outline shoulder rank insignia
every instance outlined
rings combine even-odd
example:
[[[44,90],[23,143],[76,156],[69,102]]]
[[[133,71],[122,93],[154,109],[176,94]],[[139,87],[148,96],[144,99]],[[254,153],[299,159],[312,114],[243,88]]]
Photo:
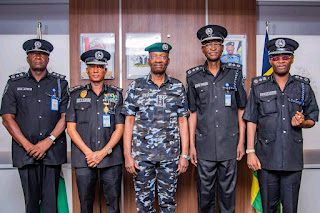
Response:
[[[20,72],[22,73],[18,73],[10,75],[9,78],[12,80],[17,80],[28,76],[28,73],[24,72]]]
[[[186,71],[187,75],[187,77],[189,77],[197,73],[198,73],[198,72],[203,70],[203,65],[198,65],[200,66],[197,66]]]
[[[252,79],[252,84],[254,85],[258,85],[266,82],[270,80],[272,78],[269,76],[259,76],[261,77],[256,77]]]
[[[55,72],[51,72],[53,73],[50,73],[53,77],[62,79],[63,81],[66,77],[66,76]]]
[[[223,63],[224,67],[232,69],[242,69],[242,65],[237,63],[224,63],[224,65]]]
[[[80,89],[84,88],[84,86],[80,85],[70,88],[69,89],[69,93],[71,93]]]
[[[310,83],[310,79],[308,78],[297,75],[293,75],[293,77],[294,79],[302,82],[308,84]]]
[[[123,89],[113,85],[107,85],[107,87],[111,88],[119,92],[122,92],[123,90]]]

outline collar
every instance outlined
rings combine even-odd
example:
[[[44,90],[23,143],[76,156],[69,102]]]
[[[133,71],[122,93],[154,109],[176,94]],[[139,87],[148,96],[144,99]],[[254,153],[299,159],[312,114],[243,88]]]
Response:
[[[208,69],[207,70],[208,64],[207,60],[206,60],[203,66],[203,74],[204,76],[207,74],[213,75],[212,74]],[[224,71],[225,67],[224,66],[224,62],[223,64],[220,60],[219,72],[218,70],[217,76],[221,71]]]
[[[47,69],[45,74],[40,80],[47,78],[49,78],[50,80],[51,77],[49,72],[48,71]],[[32,78],[35,79],[34,76],[33,76],[31,71],[29,67],[28,73],[27,71],[28,79]]]
[[[286,84],[288,84],[292,82],[293,80],[294,82],[294,79],[290,73],[289,72],[289,77]],[[277,83],[275,77],[274,78],[274,74],[273,72],[270,76],[270,78],[273,83]]]
[[[163,83],[161,84],[163,85],[167,83],[168,82],[172,83],[172,78],[168,75],[165,73],[165,78]],[[151,71],[146,77],[146,81],[149,83],[153,83],[151,75]]]

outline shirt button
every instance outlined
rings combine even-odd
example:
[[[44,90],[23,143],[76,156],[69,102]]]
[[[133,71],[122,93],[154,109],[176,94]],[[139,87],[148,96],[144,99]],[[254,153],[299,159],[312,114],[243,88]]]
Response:
[[[283,133],[286,134],[286,131],[284,129]]]
[[[100,127],[98,127],[98,130],[100,130]]]
[[[282,97],[284,94],[285,93],[282,93]]]
[[[203,134],[199,134],[200,138],[202,135]]]
[[[38,85],[38,88],[40,88],[40,85]]]
[[[215,82],[213,82],[213,85],[215,85]]]
[[[218,112],[218,110],[215,110],[215,112]]]
[[[39,104],[41,101],[42,100],[38,100]]]
[[[98,115],[101,113],[97,112]]]
[[[25,97],[25,95],[21,96],[24,97]]]
[[[39,118],[40,119],[43,117],[40,115]]]
[[[217,98],[217,96],[214,97]]]
[[[283,109],[285,106],[286,105],[282,105]]]
[[[40,136],[42,136],[42,133],[39,133]]]
[[[285,120],[285,118],[282,119]]]
[[[217,128],[220,126],[216,125]]]
[[[99,102],[98,98],[97,101],[98,102]]]
[[[98,144],[100,144],[100,141],[98,141]]]
[[[84,110],[84,108],[81,108],[81,110]]]

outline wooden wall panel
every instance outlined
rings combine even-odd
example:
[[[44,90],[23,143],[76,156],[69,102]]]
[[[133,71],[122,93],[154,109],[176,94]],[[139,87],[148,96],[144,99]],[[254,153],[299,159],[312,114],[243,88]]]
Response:
[[[161,33],[162,40],[171,44],[173,48],[170,54],[171,62],[168,68],[167,73],[185,83],[185,71],[194,66],[204,63],[205,59],[201,51],[201,47],[200,43],[196,37],[196,33],[199,28],[205,25],[205,0],[152,0],[122,0],[122,75],[122,79],[119,79],[120,75],[119,64],[119,0],[111,0],[107,1],[99,0],[70,0],[69,5],[70,21],[69,25],[70,31],[70,70],[71,86],[88,83],[88,80],[80,80],[80,70],[79,55],[80,57],[79,39],[80,33],[115,33],[116,37],[115,66],[115,80],[106,80],[106,84],[111,84],[119,86],[121,80],[124,91],[132,80],[126,80],[125,33]],[[246,34],[248,43],[247,78],[251,79],[255,74],[256,4],[255,0],[244,1],[238,0],[219,0],[217,1],[208,1],[209,24],[218,24],[226,27],[230,34]],[[190,166],[187,172],[179,177],[178,188],[176,198],[178,205],[176,213],[193,213],[197,212],[196,178],[196,167]],[[252,173],[247,169],[245,158],[239,163],[238,170],[237,199],[236,213],[248,213],[253,212],[249,202],[250,194]],[[132,178],[128,173],[124,172],[124,213],[135,213],[134,192]],[[73,202],[74,212],[79,212],[79,203],[75,179],[73,179]],[[97,197],[95,205],[95,212],[100,212]],[[247,79],[245,83],[248,90],[250,81]],[[101,212],[106,212],[105,207],[102,207]],[[166,36],[170,34],[170,38]]]
[[[209,15],[208,20],[209,24],[216,24],[224,26],[228,31],[229,35],[247,35],[247,79],[245,82],[246,91],[248,92],[251,85],[251,78],[256,76],[256,21],[256,0],[250,0],[246,1],[238,0],[228,0],[224,1],[209,1],[208,10]],[[236,213],[244,213],[242,212],[250,213],[255,212],[250,203],[250,199],[252,175],[252,171],[249,170],[246,163],[246,156],[238,164],[238,170],[236,192]]]

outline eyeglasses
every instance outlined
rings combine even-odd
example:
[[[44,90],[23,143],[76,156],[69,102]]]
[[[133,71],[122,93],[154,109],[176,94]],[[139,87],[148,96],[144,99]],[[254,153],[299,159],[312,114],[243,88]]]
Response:
[[[208,49],[211,49],[213,45],[215,48],[220,48],[222,45],[222,43],[205,43],[207,44],[203,44],[202,46]]]
[[[160,58],[162,60],[167,60],[168,58],[168,56],[164,56],[164,55],[157,56],[153,55],[154,56],[150,56],[151,61],[152,60],[157,60],[155,59]]]
[[[292,58],[292,55],[284,55],[282,56],[276,56],[270,57],[272,61],[279,61],[280,59],[280,58],[284,61],[286,61]]]

